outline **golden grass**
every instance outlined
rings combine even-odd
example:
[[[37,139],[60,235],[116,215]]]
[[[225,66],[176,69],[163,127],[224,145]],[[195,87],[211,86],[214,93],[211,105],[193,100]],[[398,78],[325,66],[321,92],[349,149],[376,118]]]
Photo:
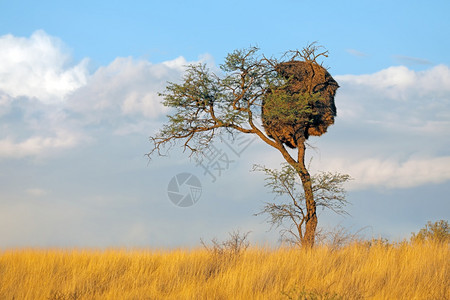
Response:
[[[226,255],[216,255],[204,249],[164,251],[136,250],[69,250],[53,249],[45,250],[33,249],[11,250],[0,252],[0,299],[450,299],[449,277],[449,245],[435,243],[386,245],[378,244],[370,246],[361,243],[346,246],[337,250],[322,246],[309,250],[287,249],[270,250],[257,248],[250,248],[238,256]]]

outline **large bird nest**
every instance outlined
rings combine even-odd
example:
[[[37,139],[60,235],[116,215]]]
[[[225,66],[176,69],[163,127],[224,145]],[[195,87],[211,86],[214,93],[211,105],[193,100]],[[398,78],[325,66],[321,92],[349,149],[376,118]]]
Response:
[[[303,142],[310,136],[319,136],[325,133],[328,127],[334,123],[334,118],[336,115],[336,108],[334,100],[335,93],[339,86],[325,68],[313,61],[289,61],[278,64],[275,68],[276,72],[286,81],[283,86],[271,89],[266,95],[262,107],[262,117],[263,125],[269,137],[280,140],[283,143],[292,148],[297,148],[298,144]]]

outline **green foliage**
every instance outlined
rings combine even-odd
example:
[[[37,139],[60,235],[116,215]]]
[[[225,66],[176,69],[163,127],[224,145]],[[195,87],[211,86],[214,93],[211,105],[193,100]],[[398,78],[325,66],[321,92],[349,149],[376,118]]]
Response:
[[[450,242],[450,230],[449,226],[448,221],[444,220],[440,220],[433,223],[430,221],[416,234],[412,232],[411,242],[427,242],[425,241],[446,243]]]
[[[194,152],[206,149],[211,140],[219,133],[224,130],[235,130],[246,133],[262,134],[254,124],[254,114],[260,115],[262,100],[269,89],[283,85],[283,81],[273,67],[278,61],[258,55],[258,48],[249,48],[251,49],[236,50],[228,55],[224,63],[220,67],[224,73],[219,76],[211,72],[205,64],[196,64],[187,66],[184,76],[180,83],[168,83],[165,92],[160,94],[164,99],[162,104],[173,109],[168,117],[168,121],[156,135],[151,138],[155,146],[149,155],[156,151],[159,155],[162,148],[172,146],[176,140],[184,140],[184,147]]]
[[[321,172],[316,174],[311,177],[312,184],[314,197],[316,201],[316,205],[328,208],[339,214],[347,214],[343,207],[348,203],[346,200],[346,192],[343,186],[344,184],[352,179],[350,175],[346,174],[327,172]]]
[[[264,104],[264,114],[265,122],[270,126],[291,126],[303,124],[303,126],[313,122],[315,112],[312,108],[319,105],[315,103],[320,103],[321,97],[319,93],[312,94],[306,93],[299,93],[295,94],[289,93],[284,90],[276,90],[267,95]]]

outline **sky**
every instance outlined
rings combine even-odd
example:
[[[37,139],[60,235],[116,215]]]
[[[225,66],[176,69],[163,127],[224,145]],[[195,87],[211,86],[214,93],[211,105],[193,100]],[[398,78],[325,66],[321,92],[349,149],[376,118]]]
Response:
[[[292,0],[262,1],[0,1],[0,248],[31,247],[129,247],[172,248],[200,246],[200,240],[223,239],[232,231],[250,232],[249,238],[255,245],[278,246],[279,231],[271,229],[264,216],[253,216],[274,197],[264,185],[264,175],[250,171],[255,163],[277,169],[283,161],[279,153],[259,140],[245,137],[240,144],[226,136],[214,141],[213,147],[228,158],[222,169],[207,172],[177,145],[168,157],[154,157],[150,162],[145,155],[152,148],[149,140],[164,124],[170,111],[162,105],[160,96],[168,82],[179,82],[187,65],[202,62],[215,71],[232,50],[256,46],[267,56],[279,57],[287,50],[300,49],[315,40],[330,52],[324,64],[340,86],[336,96],[337,118],[324,136],[310,138],[307,154],[311,172],[328,171],[350,174],[353,180],[346,186],[349,216],[340,216],[319,210],[319,225],[327,230],[342,226],[353,232],[360,231],[367,237],[384,237],[393,241],[407,238],[430,221],[449,220],[450,211],[450,22],[447,15],[450,7],[449,1],[296,1]],[[194,205],[180,208],[172,202],[169,191],[174,178],[185,178],[183,173],[192,174],[199,182]],[[188,193],[185,184],[178,193]]]

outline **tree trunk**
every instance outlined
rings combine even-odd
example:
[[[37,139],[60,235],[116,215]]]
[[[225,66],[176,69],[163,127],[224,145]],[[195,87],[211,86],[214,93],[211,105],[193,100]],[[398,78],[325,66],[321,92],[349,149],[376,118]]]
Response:
[[[302,246],[309,247],[309,248],[314,246],[316,232],[316,228],[318,223],[316,211],[316,204],[313,193],[312,188],[312,184],[310,175],[305,165],[305,145],[303,140],[301,143],[298,143],[298,162],[299,168],[297,171],[301,179],[304,190],[307,214],[305,222],[305,231],[303,235],[301,240]]]

